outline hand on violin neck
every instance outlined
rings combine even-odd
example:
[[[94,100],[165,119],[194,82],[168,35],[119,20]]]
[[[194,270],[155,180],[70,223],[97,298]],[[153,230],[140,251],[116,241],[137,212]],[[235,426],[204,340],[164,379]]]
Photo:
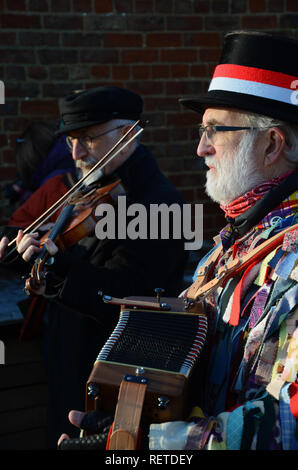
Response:
[[[16,241],[18,254],[21,254],[23,259],[27,262],[29,262],[33,256],[41,252],[42,248],[41,249],[39,238],[38,240],[39,234],[36,232],[24,235],[23,231],[19,230]],[[58,248],[52,240],[48,239],[45,242],[46,248],[50,255],[52,256],[56,254],[58,250]]]
[[[6,249],[9,242],[9,239],[5,236],[1,238],[0,243],[0,261],[5,255]]]
[[[39,234],[37,232],[24,235],[23,231],[19,230],[16,240],[17,250],[18,252],[26,262],[30,261],[33,255],[38,253],[41,251],[40,244],[38,238]]]

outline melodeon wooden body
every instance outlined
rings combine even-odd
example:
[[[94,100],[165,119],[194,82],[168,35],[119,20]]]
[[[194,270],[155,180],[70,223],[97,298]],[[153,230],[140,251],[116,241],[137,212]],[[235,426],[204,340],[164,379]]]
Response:
[[[119,321],[110,337],[101,350],[95,363],[87,383],[86,410],[100,409],[114,414],[117,403],[119,388],[123,380],[140,381],[146,381],[147,387],[142,412],[142,423],[156,423],[181,419],[187,415],[188,411],[186,396],[192,369],[197,360],[204,343],[207,331],[207,317],[203,314],[190,313],[183,311],[183,299],[164,298],[162,302],[167,302],[170,308],[162,311],[142,308],[142,300],[139,307],[129,308],[124,303],[121,307]]]

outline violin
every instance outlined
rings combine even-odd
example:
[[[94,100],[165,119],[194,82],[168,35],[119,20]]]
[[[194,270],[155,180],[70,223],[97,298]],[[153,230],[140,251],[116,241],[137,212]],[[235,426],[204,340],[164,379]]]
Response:
[[[85,237],[94,232],[96,224],[99,218],[95,214],[96,207],[100,204],[104,203],[114,205],[117,203],[118,196],[125,194],[125,190],[119,179],[99,188],[94,188],[86,194],[82,195],[77,195],[62,210],[53,228],[43,235],[40,240],[40,245],[43,246],[42,250],[35,260],[31,270],[30,274],[25,283],[25,292],[29,295],[35,293],[41,292],[45,284],[46,276],[47,272],[46,267],[49,257],[48,251],[44,245],[46,240],[50,239],[55,242],[60,251],[64,251],[78,242]]]
[[[105,186],[98,188],[94,188],[86,194],[82,194],[81,190],[84,182],[95,170],[101,170],[144,130],[145,124],[137,121],[119,140],[105,155],[102,159],[97,162],[73,187],[34,222],[23,231],[24,234],[34,230],[38,230],[57,210],[63,208],[52,229],[44,235],[40,241],[42,249],[34,263],[29,276],[25,284],[25,290],[28,295],[32,293],[38,293],[44,284],[46,275],[45,267],[49,257],[49,254],[44,243],[46,239],[50,238],[63,251],[94,231],[97,220],[95,216],[95,208],[102,203],[106,203],[115,204],[119,195],[124,194],[124,190],[119,179]],[[119,146],[129,135],[136,126],[140,126],[140,129],[119,148]],[[12,251],[16,250],[16,245],[13,250],[5,256],[3,261],[11,255]],[[10,246],[16,243],[16,238],[7,244]]]

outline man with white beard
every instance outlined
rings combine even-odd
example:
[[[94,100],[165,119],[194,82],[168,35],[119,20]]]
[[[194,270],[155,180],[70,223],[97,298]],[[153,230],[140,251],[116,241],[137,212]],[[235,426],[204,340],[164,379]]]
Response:
[[[298,386],[297,378],[298,362],[298,228],[298,181],[297,177],[298,157],[298,119],[297,98],[298,68],[297,64],[298,40],[252,32],[235,32],[226,35],[220,64],[216,68],[207,94],[191,99],[181,99],[182,104],[203,116],[199,128],[201,137],[197,151],[198,157],[203,158],[208,166],[206,188],[207,193],[224,211],[228,224],[215,239],[214,248],[201,261],[196,272],[193,285],[182,294],[187,305],[200,300],[195,294],[211,280],[219,281],[222,276],[227,276],[236,262],[241,267],[214,290],[207,291],[203,299],[205,313],[208,319],[208,334],[204,347],[192,372],[191,392],[188,398],[189,412],[185,421],[171,421],[151,424],[148,435],[149,450],[297,450]],[[87,428],[92,416],[72,411],[69,418],[75,425]],[[98,434],[98,447],[104,446],[108,429],[107,422],[98,420],[96,427]],[[265,251],[264,243],[285,230],[278,244]],[[71,448],[73,442],[63,435],[59,442],[61,448]],[[255,247],[261,250],[257,257]]]

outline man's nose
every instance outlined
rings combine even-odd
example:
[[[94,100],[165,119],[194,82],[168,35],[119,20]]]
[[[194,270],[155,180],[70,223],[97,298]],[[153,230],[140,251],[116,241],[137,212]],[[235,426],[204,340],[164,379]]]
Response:
[[[209,142],[208,141],[205,135],[205,133],[204,132],[199,142],[197,149],[197,155],[200,157],[206,157],[206,156],[214,154],[216,151],[213,145]]]
[[[80,143],[78,139],[74,139],[73,141],[72,152],[72,158],[75,160],[80,160],[85,158],[88,156],[88,152],[86,148]]]

